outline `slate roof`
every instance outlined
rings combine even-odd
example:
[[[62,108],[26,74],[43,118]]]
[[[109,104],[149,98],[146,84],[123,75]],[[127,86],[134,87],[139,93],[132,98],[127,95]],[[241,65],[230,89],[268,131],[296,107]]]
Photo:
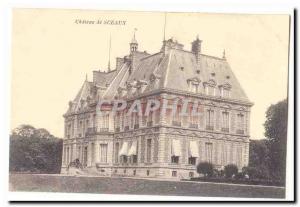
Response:
[[[231,86],[230,99],[238,100],[249,103],[249,100],[231,69],[229,64],[226,59],[202,54],[200,54],[198,61],[199,65],[198,66],[196,56],[193,52],[175,48],[169,48],[168,52],[162,51],[151,55],[145,52],[135,51],[135,67],[130,75],[130,71],[132,68],[132,63],[128,60],[132,57],[129,55],[124,57],[125,60],[119,68],[120,69],[107,72],[93,71],[93,82],[85,81],[77,96],[72,102],[78,104],[71,109],[73,110],[77,110],[80,99],[86,99],[93,85],[102,89],[103,93],[99,93],[101,98],[113,98],[117,95],[120,88],[126,89],[128,83],[134,87],[139,82],[147,83],[145,91],[153,90],[150,86],[151,76],[159,77],[159,81],[155,89],[168,89],[185,92],[189,92],[188,80],[195,79],[200,81],[200,91],[203,95],[203,85],[207,82],[214,82],[217,88],[222,85],[227,85]]]

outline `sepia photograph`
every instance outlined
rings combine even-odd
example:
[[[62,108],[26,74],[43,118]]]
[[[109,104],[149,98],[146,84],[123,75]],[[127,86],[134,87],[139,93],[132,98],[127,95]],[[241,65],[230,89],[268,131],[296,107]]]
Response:
[[[295,179],[287,176],[287,170],[293,170],[293,163],[287,164],[288,144],[294,140],[293,135],[288,136],[289,120],[289,85],[291,33],[291,15],[279,13],[226,13],[142,11],[13,8],[12,13],[11,40],[11,61],[9,157],[9,175],[8,186],[11,193],[29,192],[33,193],[102,194],[160,196],[170,198],[176,196],[188,199],[192,197],[239,200],[286,200],[287,179]]]

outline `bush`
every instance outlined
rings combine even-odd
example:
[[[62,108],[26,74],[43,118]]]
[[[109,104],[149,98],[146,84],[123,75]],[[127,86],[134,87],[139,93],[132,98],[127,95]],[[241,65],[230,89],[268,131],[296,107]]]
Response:
[[[204,174],[205,177],[210,177],[212,176],[214,171],[213,166],[211,163],[207,162],[201,162],[203,163],[199,163],[197,166],[197,172],[200,174]]]
[[[242,170],[242,171],[244,175],[248,174],[250,178],[259,179],[270,179],[271,177],[269,172],[267,168],[268,167],[262,166],[259,166],[255,167],[244,167]]]
[[[233,175],[237,175],[238,171],[238,170],[237,166],[233,164],[228,164],[230,165],[226,165],[224,169],[225,176],[228,178],[232,177]]]

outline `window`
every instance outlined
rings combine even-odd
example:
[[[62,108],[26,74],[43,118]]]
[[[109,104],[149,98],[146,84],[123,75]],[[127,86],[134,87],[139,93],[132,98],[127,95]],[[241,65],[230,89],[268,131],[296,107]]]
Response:
[[[133,129],[134,128],[134,124],[135,114],[133,113],[131,113],[130,118],[130,128]]]
[[[79,135],[77,136],[81,137],[82,135],[83,129],[82,122],[81,120],[79,123]],[[80,132],[81,129],[82,131]]]
[[[118,163],[119,161],[119,145],[118,141],[115,145],[115,163]]]
[[[133,175],[136,175],[136,170],[133,170]]]
[[[148,177],[150,174],[150,170],[147,170],[146,173]]]
[[[142,119],[142,126],[146,126],[147,122],[147,115],[146,117],[144,113],[143,112]]]
[[[212,143],[205,143],[205,147],[206,159],[207,162],[212,163],[212,155],[213,157],[212,151],[212,147],[213,147]]]
[[[193,128],[198,128],[198,123],[199,119],[198,115],[194,114],[195,113],[199,113],[198,112],[197,108],[195,111],[195,112],[193,110],[193,106],[189,108],[189,117],[190,127]]]
[[[220,129],[224,132],[229,132],[229,113],[227,111],[223,111],[225,112],[222,112],[222,129]]]
[[[211,85],[205,85],[204,87],[206,95],[215,96],[215,87]]]
[[[137,112],[135,112],[133,113],[134,121],[134,129],[138,129],[139,127],[139,116]]]
[[[230,97],[230,90],[226,88],[226,90],[224,87],[223,93],[223,97],[228,98]]]
[[[181,147],[181,143],[179,139],[174,139],[172,140],[171,151],[171,163],[173,163],[178,164],[179,162],[179,158],[181,155],[181,151],[182,151]]]
[[[77,155],[80,162],[82,161],[81,158],[81,147],[79,146],[78,148]]]
[[[240,113],[240,114],[237,115],[237,133],[240,134],[244,134],[244,126],[245,128],[244,123],[245,125],[244,115]]]
[[[172,177],[177,177],[177,171],[172,171]]]
[[[73,120],[72,123],[72,125],[71,129],[72,127],[71,131],[72,129],[71,136],[74,137],[74,135],[75,131],[74,133],[75,129],[74,131],[75,120]]]
[[[190,91],[194,93],[198,93],[198,83],[192,82],[190,82]]]
[[[196,165],[196,157],[189,157],[188,162],[190,165]]]
[[[214,111],[212,109],[208,109],[206,112],[206,129],[209,130],[213,130],[214,128]]]
[[[103,128],[105,129],[109,129],[109,114],[105,114],[103,117]]]
[[[132,163],[137,163],[137,155],[132,155]]]
[[[95,129],[96,125],[96,114],[93,114],[93,126]]]
[[[68,124],[67,130],[66,135],[67,133],[67,138],[70,138],[71,130],[71,124]]]
[[[124,129],[124,112],[121,112],[120,116],[121,122],[121,129]]]
[[[189,172],[189,177],[194,177],[194,172]]]
[[[171,156],[171,163],[173,163],[178,164],[179,162],[179,156],[173,156],[175,155]]]
[[[172,125],[175,126],[181,126],[181,119],[180,115],[182,106],[180,105],[178,105],[177,108],[176,113],[174,113],[173,117],[173,121]]]
[[[119,128],[120,126],[120,112],[117,112],[115,118],[115,128]]]
[[[100,144],[100,153],[99,151],[100,155],[100,162],[103,163],[107,163],[107,154],[108,144]]]
[[[121,158],[122,159],[122,163],[127,163],[128,159],[126,155],[122,155]]]
[[[93,142],[91,145],[91,163],[94,163],[95,151],[95,145]]]
[[[147,139],[146,152],[146,160],[149,164],[151,161],[151,148],[152,142],[151,144],[152,140],[151,139]]]
[[[154,115],[153,111],[150,111],[148,115],[148,125],[150,126],[151,125],[152,127],[153,121],[153,113]]]
[[[189,144],[189,149],[188,154],[189,152],[188,156],[189,156],[188,160],[188,164],[192,165],[196,165],[197,156],[198,158],[199,156],[199,149],[198,142],[194,140],[192,141],[190,141]]]
[[[85,135],[85,127],[86,129],[85,121],[82,122],[83,127],[82,128],[82,133],[84,137]]]
[[[86,120],[86,128],[90,127],[89,126],[89,120]]]

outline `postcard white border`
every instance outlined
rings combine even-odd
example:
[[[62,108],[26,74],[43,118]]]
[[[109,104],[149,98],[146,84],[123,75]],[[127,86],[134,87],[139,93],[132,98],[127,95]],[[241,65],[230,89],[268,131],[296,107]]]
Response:
[[[0,96],[4,101],[0,101],[0,114],[2,114],[0,121],[0,129],[1,136],[0,143],[2,155],[0,158],[2,166],[0,172],[0,176],[3,181],[1,187],[5,199],[5,206],[8,200],[34,200],[38,201],[49,200],[67,200],[71,201],[82,200],[96,201],[116,200],[125,200],[130,201],[141,200],[154,201],[152,200],[167,201],[174,201],[178,200],[195,201],[221,201],[225,200],[232,201],[243,201],[247,200],[252,201],[256,201],[279,200],[277,199],[231,198],[215,197],[166,196],[130,195],[91,194],[73,193],[46,193],[24,192],[8,192],[8,150],[9,142],[8,138],[10,118],[10,88],[11,84],[10,80],[11,52],[11,14],[12,8],[45,8],[78,9],[109,10],[151,11],[199,12],[222,13],[248,13],[281,14],[291,14],[291,22],[289,68],[289,117],[287,154],[287,169],[286,200],[293,200],[294,190],[294,99],[294,41],[293,12],[294,2],[292,0],[282,1],[263,2],[259,0],[246,1],[228,0],[206,0],[202,1],[190,0],[181,1],[177,0],[168,0],[163,2],[158,0],[145,1],[131,0],[111,0],[108,2],[92,0],[74,0],[71,2],[55,0],[51,1],[39,1],[35,0],[21,1],[11,0],[13,1],[4,0],[1,9],[1,31],[1,39],[0,45],[4,45],[0,52],[2,60],[0,60],[3,70],[1,70],[0,79],[1,84],[0,91]]]

